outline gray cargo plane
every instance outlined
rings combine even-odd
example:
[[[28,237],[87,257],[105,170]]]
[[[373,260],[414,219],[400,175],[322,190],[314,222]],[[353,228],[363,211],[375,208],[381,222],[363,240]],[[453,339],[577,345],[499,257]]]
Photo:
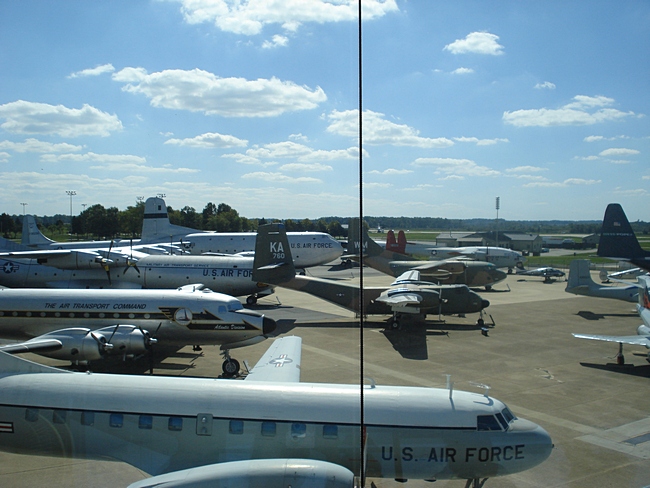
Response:
[[[638,279],[640,287],[638,298],[637,310],[643,323],[637,329],[637,335],[633,336],[618,336],[585,334],[572,334],[573,336],[579,338],[619,343],[619,347],[616,359],[618,365],[624,365],[625,361],[623,353],[623,344],[627,344],[644,346],[646,349],[650,350],[650,299],[649,291],[650,283],[650,277],[641,275]],[[650,351],[645,359],[650,363]]]
[[[424,319],[427,314],[460,314],[482,312],[490,303],[464,285],[439,285],[419,280],[419,271],[410,271],[399,277],[390,287],[363,287],[364,305],[363,310],[365,314],[392,315],[391,326],[396,328],[404,314]],[[360,290],[357,285],[308,276],[296,275],[291,256],[291,252],[282,223],[259,226],[253,275],[254,280],[308,293],[360,314]],[[484,324],[481,316],[479,324]]]
[[[54,290],[46,289],[0,289],[0,337],[7,339],[30,339],[25,342],[0,347],[3,351],[15,353],[30,352],[57,359],[71,361],[75,364],[85,364],[113,355],[125,357],[145,354],[154,341],[162,345],[180,347],[188,345],[220,345],[224,355],[223,372],[231,376],[239,371],[239,363],[230,357],[228,350],[258,343],[274,330],[276,325],[273,320],[256,312],[243,309],[241,303],[233,297],[214,292],[202,286],[188,285],[179,289],[167,290]]]
[[[470,287],[477,287],[484,286],[488,291],[495,284],[505,279],[508,275],[497,268],[494,264],[483,261],[458,260],[450,259],[439,261],[432,261],[412,260],[408,256],[385,249],[369,237],[364,226],[359,239],[359,218],[353,218],[349,220],[348,231],[348,253],[353,254],[344,257],[357,259],[362,248],[364,253],[364,264],[383,273],[397,277],[407,271],[414,270],[418,271],[423,279],[443,284],[465,284]]]
[[[484,394],[434,388],[373,385],[362,388],[364,416],[360,415],[360,385],[300,383],[301,338],[289,336],[275,341],[244,381],[178,377],[148,377],[65,372],[0,353],[0,450],[14,453],[123,461],[153,476],[130,486],[134,488],[156,487],[239,486],[277,488],[291,486],[354,487],[354,476],[364,470],[363,477],[425,480],[464,479],[474,487],[482,486],[486,478],[507,475],[530,469],[547,459],[553,447],[549,434],[537,424],[517,417],[501,401]],[[364,447],[360,450],[362,426]]]
[[[630,262],[634,265],[650,271],[650,251],[642,249],[626,216],[620,204],[612,203],[607,206],[604,217],[598,246],[597,255],[603,257],[608,257],[622,259]]]
[[[637,284],[629,284],[623,287],[617,286],[599,285],[592,280],[590,272],[590,260],[582,259],[571,261],[570,265],[569,276],[565,290],[566,292],[578,295],[616,299],[631,302],[638,302],[639,288]]]

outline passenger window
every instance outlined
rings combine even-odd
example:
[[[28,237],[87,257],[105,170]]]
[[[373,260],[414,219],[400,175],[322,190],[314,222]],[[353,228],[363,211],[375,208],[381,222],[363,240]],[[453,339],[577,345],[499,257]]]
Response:
[[[152,429],[153,419],[154,418],[150,415],[140,415],[138,425],[139,429],[150,430]]]
[[[123,424],[123,414],[122,414],[112,413],[114,414],[110,414],[109,425],[114,428],[122,428]]]
[[[493,415],[485,415],[477,417],[477,431],[493,431],[498,430],[496,431],[502,430],[501,426]]]
[[[275,422],[271,422],[265,421],[267,422],[262,422],[261,427],[261,434],[264,436],[275,436],[276,434],[276,424]]]
[[[94,412],[88,411],[82,411],[81,416],[81,424],[87,426],[93,426],[94,424]]]
[[[243,421],[235,420],[231,420],[229,426],[229,433],[232,434],[239,435],[243,434],[244,430],[244,425]]]
[[[170,417],[168,423],[168,430],[173,431],[180,431],[182,430],[183,420],[181,417]]]
[[[306,424],[302,423],[293,423],[291,427],[291,436],[295,438],[301,438],[305,437],[306,433]]]
[[[326,438],[330,439],[334,439],[338,438],[338,426],[336,425],[324,425],[323,428],[323,437]]]
[[[64,410],[54,410],[53,413],[53,423],[58,424],[64,424],[66,420],[67,414],[68,413]]]
[[[39,413],[38,409],[31,408],[27,408],[25,412],[25,420],[29,422],[37,422]]]

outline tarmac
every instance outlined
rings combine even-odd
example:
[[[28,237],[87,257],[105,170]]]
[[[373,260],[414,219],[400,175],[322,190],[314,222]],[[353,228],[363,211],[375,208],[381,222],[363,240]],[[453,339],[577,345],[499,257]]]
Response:
[[[565,280],[545,284],[540,278],[511,275],[491,291],[477,290],[490,304],[485,322],[495,324],[484,337],[476,323],[478,315],[430,317],[426,328],[409,325],[402,330],[384,330],[386,316],[368,317],[362,332],[355,314],[303,293],[278,288],[273,296],[260,300],[254,308],[279,322],[275,335],[297,335],[303,338],[301,382],[360,383],[359,354],[363,350],[364,376],[379,384],[445,387],[448,374],[456,390],[482,391],[489,385],[489,394],[505,402],[516,415],[538,423],[550,433],[555,446],[549,460],[526,472],[488,480],[485,486],[506,488],[549,487],[575,488],[590,487],[644,487],[650,484],[650,408],[648,404],[650,365],[646,360],[648,351],[642,347],[625,346],[625,366],[616,365],[617,344],[573,338],[572,333],[633,335],[641,322],[632,303],[606,299],[575,296],[565,292]],[[52,488],[76,486],[111,487],[125,486],[148,476],[125,463],[52,458],[0,453],[0,486],[23,487],[45,486]],[[204,347],[200,353],[187,347],[157,363],[153,374],[214,377],[220,375],[222,358],[217,347]],[[347,269],[325,266],[307,270],[310,275],[355,281],[359,275],[359,268]],[[268,340],[257,345],[232,351],[232,356],[253,366],[270,344]],[[364,268],[365,286],[388,285],[393,279]],[[369,479],[379,488],[402,486],[394,480]],[[436,481],[435,487],[464,487],[464,481]],[[428,487],[432,484],[414,479],[406,484],[412,487]],[[130,373],[143,373],[148,367],[130,365]],[[65,363],[29,356],[39,362],[58,365]],[[358,347],[363,334],[363,348]]]

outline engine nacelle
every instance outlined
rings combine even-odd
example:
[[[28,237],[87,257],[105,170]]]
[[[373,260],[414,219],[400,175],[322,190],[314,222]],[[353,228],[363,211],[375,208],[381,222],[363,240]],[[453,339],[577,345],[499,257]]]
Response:
[[[84,328],[72,328],[58,330],[38,337],[32,340],[55,339],[62,343],[61,349],[44,352],[37,352],[38,354],[55,359],[66,360],[77,362],[85,362],[94,361],[110,355],[137,355],[145,352],[151,340],[148,332],[143,331],[132,325],[118,325],[96,330]]]
[[[327,462],[308,459],[261,459],[254,460],[226,462],[179,471],[153,477],[131,484],[129,488],[163,488],[167,487],[182,488],[222,488],[237,486],[245,486],[249,488],[352,488],[354,484],[354,474],[345,467]]]
[[[106,266],[113,264],[117,260],[100,255],[99,251],[91,251],[77,250],[68,254],[54,255],[36,259],[38,263],[63,269],[70,270],[98,269],[102,269]]]

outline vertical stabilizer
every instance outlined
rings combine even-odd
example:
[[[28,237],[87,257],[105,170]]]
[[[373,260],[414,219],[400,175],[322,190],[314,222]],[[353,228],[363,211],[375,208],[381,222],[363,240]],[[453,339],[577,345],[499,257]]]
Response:
[[[406,248],[407,242],[405,234],[403,230],[398,231],[397,246],[393,251],[398,253],[405,254],[406,254]]]
[[[598,287],[591,277],[590,270],[590,260],[584,259],[576,259],[571,261],[570,265],[569,276],[567,283],[566,290],[569,291],[580,286],[584,286],[588,289]]]
[[[286,282],[295,277],[295,269],[284,224],[275,223],[259,226],[256,241],[252,280],[270,284],[278,284]]]
[[[165,202],[162,198],[156,197],[150,197],[145,202],[145,207],[141,238],[141,243],[170,242],[178,241],[188,234],[197,233],[202,231],[186,227],[175,225],[170,223]]]
[[[22,233],[21,244],[31,247],[48,246],[55,242],[42,234],[38,228],[35,218],[31,215],[25,215],[23,219]]]
[[[650,252],[646,251],[642,249],[620,204],[613,203],[608,205],[604,216],[600,239],[597,254],[598,256],[624,259],[629,260],[635,264],[646,269],[650,264]]]
[[[387,232],[386,243],[386,250],[393,251],[395,251],[398,246],[398,244],[393,230],[392,229]]]

